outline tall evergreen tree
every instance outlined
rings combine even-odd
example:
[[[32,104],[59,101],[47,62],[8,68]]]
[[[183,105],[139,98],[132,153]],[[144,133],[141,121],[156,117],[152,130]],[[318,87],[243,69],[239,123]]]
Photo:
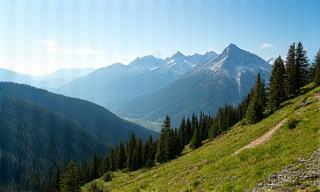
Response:
[[[115,171],[117,168],[117,153],[115,147],[113,147],[111,153],[109,157],[110,167],[109,169],[112,171]]]
[[[318,85],[320,85],[320,49],[317,53],[316,57],[315,57],[314,72],[314,82]]]
[[[166,134],[165,139],[165,157],[167,161],[173,159],[175,156],[176,152],[175,148],[174,131],[170,128]]]
[[[190,142],[190,147],[194,149],[196,149],[200,147],[201,145],[201,138],[200,131],[199,127],[195,127],[194,129],[194,133],[192,138]]]
[[[266,103],[266,96],[264,84],[261,78],[261,77],[259,73],[256,80],[255,88],[254,86],[254,92],[250,102],[247,110],[246,117],[247,122],[251,124],[255,123],[259,121],[263,118],[263,114]]]
[[[80,186],[79,183],[79,176],[78,169],[76,165],[73,161],[70,161],[67,165],[63,172],[63,173],[61,176],[60,184],[60,188],[61,192],[75,192],[79,191]]]
[[[306,51],[305,51],[301,42],[299,42],[296,49],[295,56],[295,62],[297,70],[296,74],[297,78],[296,80],[297,82],[296,86],[296,91],[299,93],[301,87],[302,87],[308,83],[309,81],[310,73],[309,68],[308,59],[306,55]]]
[[[188,144],[190,141],[193,135],[192,127],[191,123],[192,124],[190,119],[188,118],[187,117],[186,126],[186,130],[185,128],[186,136],[186,140],[185,144]]]
[[[174,153],[174,157],[179,156],[177,155],[181,155],[180,154],[183,149],[184,148],[181,148],[178,130],[176,127],[173,132],[174,132],[174,139],[173,137],[174,143],[174,148],[173,146]]]
[[[49,191],[55,192],[59,192],[60,190],[60,183],[61,171],[59,165],[54,171],[53,176],[51,178],[51,190]]]
[[[127,150],[127,166],[129,170],[134,170],[135,164],[135,159],[136,161],[134,154],[134,150],[135,152],[137,142],[135,136],[136,135],[131,135],[128,145]]]
[[[269,106],[270,112],[272,112],[280,107],[280,103],[285,100],[285,86],[284,82],[285,78],[285,70],[283,61],[280,56],[275,60],[269,82],[270,89]]]
[[[299,87],[298,80],[298,69],[295,62],[295,43],[293,43],[289,48],[286,60],[286,94],[289,98],[295,96],[297,91],[297,87]]]
[[[159,140],[158,141],[156,157],[157,162],[162,163],[167,161],[168,154],[167,153],[167,145],[166,145],[169,140],[167,140],[167,135],[168,137],[171,128],[171,124],[169,116],[166,116],[166,117],[162,126],[162,127]]]
[[[179,132],[178,134],[179,138],[180,150],[183,150],[184,147],[187,143],[186,128],[186,124],[185,117],[183,117],[181,122],[180,125]]]
[[[155,150],[155,144],[154,144],[152,136],[151,135],[145,145],[145,149],[144,158],[145,166],[148,167],[152,167],[154,164],[155,152],[156,148]]]
[[[119,147],[119,151],[117,157],[117,168],[120,169],[124,169],[126,165],[126,160],[127,160],[125,151],[125,147],[123,143],[121,142],[120,141]]]
[[[135,169],[139,169],[139,168],[143,167],[143,146],[141,138],[140,140],[139,138],[138,143],[136,147],[136,156],[137,154],[136,161],[136,165]]]

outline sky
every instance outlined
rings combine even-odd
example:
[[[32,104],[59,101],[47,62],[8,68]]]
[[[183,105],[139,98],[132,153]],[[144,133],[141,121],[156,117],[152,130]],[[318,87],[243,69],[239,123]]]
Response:
[[[279,55],[285,56],[289,45],[293,42],[302,41],[311,61],[320,47],[320,1],[316,0],[0,0],[0,68],[10,69],[22,73],[37,75],[43,75],[61,68],[97,68],[106,66],[117,62],[128,63],[137,57],[153,54],[158,57],[164,58],[180,51],[185,54],[204,53],[208,51],[215,51],[219,54],[228,44],[233,43],[244,49],[257,54],[266,60]]]

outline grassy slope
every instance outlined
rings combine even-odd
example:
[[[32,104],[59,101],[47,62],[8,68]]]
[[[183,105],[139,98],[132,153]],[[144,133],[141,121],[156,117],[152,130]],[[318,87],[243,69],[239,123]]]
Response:
[[[245,189],[251,189],[255,186],[257,182],[264,181],[269,175],[278,171],[286,165],[295,161],[300,157],[304,157],[309,155],[315,150],[320,147],[320,127],[319,123],[320,111],[320,101],[313,97],[314,93],[320,91],[320,87],[285,103],[288,104],[280,110],[266,118],[261,122],[254,125],[244,126],[237,125],[228,133],[212,141],[207,142],[205,145],[197,150],[189,152],[177,159],[165,164],[157,166],[151,169],[145,169],[129,173],[117,172],[113,174],[113,181],[105,183],[100,179],[94,181],[90,184],[85,185],[81,190],[88,191],[90,185],[94,183],[105,191],[136,191],[140,189],[162,191],[183,191],[187,189],[197,191],[205,190],[216,191],[242,191]],[[231,155],[236,151],[268,131],[283,119],[295,116],[301,119],[296,129],[291,130],[284,126],[280,128],[266,144],[258,146],[257,148],[246,150],[235,156]],[[303,107],[301,105],[306,97],[311,99],[312,103]]]

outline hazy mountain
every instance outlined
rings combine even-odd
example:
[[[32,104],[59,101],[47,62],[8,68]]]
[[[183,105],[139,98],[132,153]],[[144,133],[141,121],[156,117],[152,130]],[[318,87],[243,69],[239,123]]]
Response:
[[[118,117],[106,109],[100,106],[90,102],[78,99],[67,97],[60,95],[54,94],[44,90],[25,85],[10,83],[0,83],[1,94],[6,96],[13,97],[38,105],[49,111],[53,112],[75,123],[79,126],[109,145],[116,144],[120,141],[125,141],[132,133],[141,138],[146,138],[150,135],[155,133],[147,129]]]
[[[61,87],[58,91],[59,92],[66,95],[80,98],[95,102],[108,108],[114,109],[118,107],[119,103],[144,95],[152,93],[166,86],[183,75],[193,67],[202,62],[212,59],[217,55],[213,52],[209,52],[204,55],[200,55],[198,54],[190,56],[186,56],[179,52],[164,60],[157,58],[151,55],[137,58],[128,65],[124,65],[119,63],[103,68],[97,70],[81,78],[79,78]]]
[[[46,88],[52,90],[53,90],[60,87],[66,83],[71,81],[75,79],[86,75],[95,70],[91,68],[78,68],[80,69],[74,68],[64,68],[43,76],[34,78],[34,80],[33,85],[42,88]]]
[[[19,83],[29,83],[33,81],[33,78],[34,77],[23,74],[12,71],[7,69],[1,68],[0,69],[0,81],[14,82]]]
[[[182,77],[157,92],[139,97],[126,102],[120,106],[116,112],[121,115],[133,118],[141,118],[149,120],[162,120],[165,115],[170,115],[174,121],[178,121],[183,116],[189,116],[193,113],[199,113],[202,111],[207,113],[214,114],[219,107],[227,103],[232,104],[238,103],[248,93],[252,86],[258,73],[260,73],[266,80],[271,70],[271,65],[256,55],[248,52],[239,48],[235,44],[230,44],[218,57],[208,62],[197,65],[188,72]]]
[[[94,70],[90,68],[70,69],[60,69],[54,72],[47,75],[41,76],[33,76],[19,73],[9,70],[1,68],[0,69],[0,81],[2,81],[20,83],[26,84],[46,89],[53,90],[57,88],[62,86],[62,85],[75,79],[85,75],[93,71]]]

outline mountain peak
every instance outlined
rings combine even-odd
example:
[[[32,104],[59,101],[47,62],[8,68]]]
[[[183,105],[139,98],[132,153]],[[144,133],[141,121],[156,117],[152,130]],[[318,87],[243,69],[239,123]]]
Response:
[[[177,51],[173,56],[172,54],[172,58],[180,58],[185,57],[185,55],[179,51]]]
[[[157,67],[162,65],[164,61],[161,59],[154,57],[156,56],[150,55],[146,55],[148,56],[138,57],[128,65],[134,69],[144,69],[142,70],[148,69],[148,70],[152,68]]]
[[[238,48],[239,50],[239,47],[233,43],[231,43],[226,47],[229,48]]]
[[[239,47],[232,43],[231,43],[223,50],[222,55],[227,54],[231,54],[229,53],[234,52],[242,49],[239,48]]]
[[[194,69],[190,74],[196,74],[205,71],[213,72],[218,74],[222,74],[231,78],[234,77],[241,77],[241,74],[248,71],[261,72],[267,74],[271,67],[267,62],[258,56],[254,54],[240,48],[235,45],[234,43],[229,44],[217,58],[209,62],[204,65],[201,65]]]

